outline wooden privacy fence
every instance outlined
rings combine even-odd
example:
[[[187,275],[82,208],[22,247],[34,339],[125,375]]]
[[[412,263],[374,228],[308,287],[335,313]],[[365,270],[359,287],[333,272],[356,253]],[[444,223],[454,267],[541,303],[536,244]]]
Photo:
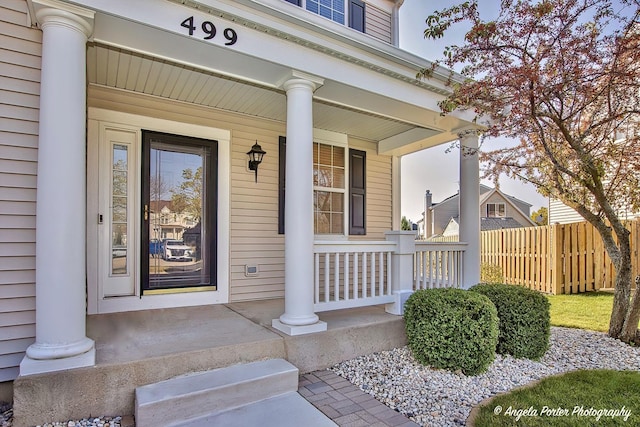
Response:
[[[496,265],[502,268],[505,283],[518,284],[547,293],[558,294],[580,293],[614,287],[615,269],[595,228],[586,222],[546,226],[486,231],[481,232],[481,263]],[[627,227],[631,233],[632,275],[640,274],[637,268],[640,264],[637,244],[640,240],[640,220],[627,221]]]

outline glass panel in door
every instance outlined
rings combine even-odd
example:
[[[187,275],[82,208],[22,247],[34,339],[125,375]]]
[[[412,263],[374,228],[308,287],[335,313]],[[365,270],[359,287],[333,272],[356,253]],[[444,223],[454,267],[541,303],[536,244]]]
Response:
[[[111,241],[111,275],[124,275],[128,274],[129,261],[127,240],[128,234],[128,188],[129,184],[128,169],[128,146],[121,144],[113,144],[112,149],[112,168],[111,175],[112,179],[111,192]]]
[[[143,290],[215,286],[215,187],[213,178],[214,142],[154,133],[145,133],[143,148],[146,160],[145,186],[143,247],[148,253],[143,256],[148,265],[143,274]]]

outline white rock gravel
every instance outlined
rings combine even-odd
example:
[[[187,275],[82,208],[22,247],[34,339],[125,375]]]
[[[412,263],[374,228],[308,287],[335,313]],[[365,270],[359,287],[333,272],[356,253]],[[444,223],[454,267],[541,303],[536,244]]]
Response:
[[[426,426],[455,426],[464,425],[472,407],[487,398],[548,376],[579,369],[640,370],[640,348],[627,345],[602,333],[575,329],[551,327],[550,349],[539,362],[498,355],[486,373],[473,377],[423,366],[413,358],[409,349],[405,347],[364,356],[337,364],[330,369],[392,408],[404,414],[417,423]]]

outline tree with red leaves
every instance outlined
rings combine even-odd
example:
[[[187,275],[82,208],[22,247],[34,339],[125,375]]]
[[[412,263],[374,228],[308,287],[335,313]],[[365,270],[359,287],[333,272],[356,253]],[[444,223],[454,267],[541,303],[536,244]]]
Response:
[[[428,78],[440,62],[451,69],[463,65],[461,75],[450,75],[451,95],[439,103],[444,115],[458,109],[472,109],[486,126],[485,137],[508,137],[520,142],[514,146],[481,152],[485,175],[496,178],[502,174],[534,184],[543,195],[558,199],[575,210],[596,228],[616,269],[614,304],[610,321],[609,335],[627,342],[640,343],[640,285],[631,296],[634,275],[640,275],[639,271],[632,271],[630,233],[622,219],[624,212],[640,212],[640,0],[544,0],[540,1],[502,0],[499,15],[491,22],[481,19],[476,0],[435,12],[426,20],[425,38],[440,38],[454,24],[465,22],[471,27],[461,45],[446,47],[443,60],[419,72],[418,78]]]

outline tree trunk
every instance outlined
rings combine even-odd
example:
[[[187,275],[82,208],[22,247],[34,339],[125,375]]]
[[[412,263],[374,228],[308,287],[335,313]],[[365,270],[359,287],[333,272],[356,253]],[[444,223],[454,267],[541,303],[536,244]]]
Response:
[[[630,306],[630,294],[632,278],[631,263],[631,256],[629,232],[620,221],[612,222],[612,226],[618,240],[617,246],[613,241],[610,234],[608,239],[603,238],[605,247],[611,258],[614,264],[616,272],[613,308],[610,320],[609,335],[614,338],[621,339]]]
[[[630,258],[628,263],[622,261],[620,266],[616,266],[616,272],[615,287],[613,307],[610,320],[609,330],[608,334],[614,338],[620,338],[623,329],[629,306],[630,287],[631,279],[631,269]]]
[[[636,276],[635,281],[636,289],[625,319],[620,339],[623,341],[628,343],[633,342],[640,345],[640,332],[638,329],[638,324],[640,320],[640,276]]]

